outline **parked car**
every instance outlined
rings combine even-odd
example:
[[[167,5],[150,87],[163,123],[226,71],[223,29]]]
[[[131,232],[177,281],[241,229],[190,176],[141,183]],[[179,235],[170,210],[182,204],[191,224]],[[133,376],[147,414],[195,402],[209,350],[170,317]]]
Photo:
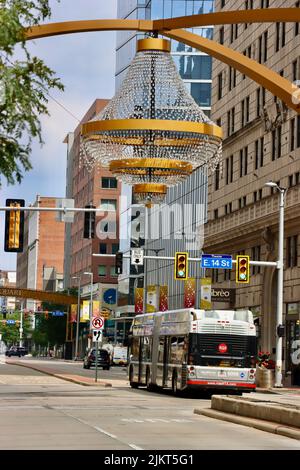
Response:
[[[122,366],[126,366],[128,361],[127,355],[128,353],[127,347],[119,346],[115,346],[113,352],[113,364]]]
[[[104,370],[109,370],[110,368],[110,356],[107,350],[103,349],[98,349],[98,365],[99,367],[103,367]],[[88,369],[93,366],[95,367],[96,365],[96,349],[92,347],[87,353],[84,359],[83,368]]]
[[[29,353],[25,347],[16,346],[12,346],[6,351],[5,355],[9,357],[13,356],[17,356],[22,357]]]

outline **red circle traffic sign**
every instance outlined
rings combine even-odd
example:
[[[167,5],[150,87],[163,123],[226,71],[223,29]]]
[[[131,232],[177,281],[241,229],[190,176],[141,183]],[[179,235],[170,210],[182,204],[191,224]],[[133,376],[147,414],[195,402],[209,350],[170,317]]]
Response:
[[[222,343],[218,345],[218,351],[221,353],[226,353],[228,349],[227,344],[223,343]]]
[[[102,317],[94,317],[92,320],[92,325],[94,329],[102,329],[104,325],[104,318]]]

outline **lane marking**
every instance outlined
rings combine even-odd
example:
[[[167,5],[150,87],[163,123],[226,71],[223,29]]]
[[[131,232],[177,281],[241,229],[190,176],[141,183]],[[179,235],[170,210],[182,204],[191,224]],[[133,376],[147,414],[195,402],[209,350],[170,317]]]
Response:
[[[130,447],[136,450],[145,450],[143,448],[139,447],[134,444],[129,444]]]

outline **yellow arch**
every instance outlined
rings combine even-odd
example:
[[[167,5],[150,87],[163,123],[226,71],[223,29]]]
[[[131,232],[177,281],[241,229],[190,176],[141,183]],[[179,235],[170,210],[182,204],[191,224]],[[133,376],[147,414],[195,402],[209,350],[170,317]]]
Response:
[[[232,50],[213,41],[177,28],[185,27],[212,25],[218,24],[274,22],[300,21],[300,8],[278,8],[274,9],[268,9],[220,12],[216,13],[149,21],[143,20],[126,20],[122,19],[77,21],[58,23],[51,23],[32,27],[25,31],[27,40],[57,35],[93,31],[126,30],[133,30],[147,32],[158,32],[165,36],[182,42],[202,51],[231,66],[246,75],[278,97],[290,108],[300,114],[300,89],[275,72],[238,52]]]
[[[231,66],[255,81],[279,98],[289,107],[300,113],[300,90],[292,83],[275,72],[238,52],[234,51],[227,47],[219,44],[213,41],[180,29],[166,32],[165,30],[163,34],[168,37],[184,43],[202,51]],[[296,92],[298,89],[298,104],[296,98]]]

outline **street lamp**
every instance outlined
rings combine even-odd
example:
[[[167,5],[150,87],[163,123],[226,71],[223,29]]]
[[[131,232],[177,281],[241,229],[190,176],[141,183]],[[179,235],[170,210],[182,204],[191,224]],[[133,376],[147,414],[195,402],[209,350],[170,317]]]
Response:
[[[79,333],[80,315],[80,300],[81,282],[81,276],[73,276],[72,279],[77,279],[78,281],[78,294],[77,313],[77,317],[76,332],[75,351],[75,361],[79,360],[78,359],[78,351]]]
[[[283,312],[283,279],[284,257],[284,213],[285,197],[288,189],[280,187],[277,183],[271,181],[264,184],[265,186],[277,189],[280,195],[279,212],[279,226],[278,249],[278,253],[277,268],[278,272],[277,287],[277,305],[276,328],[276,357],[275,380],[275,387],[282,387],[282,334]]]
[[[91,272],[85,272],[82,274],[86,275],[90,275],[91,279],[90,286],[90,305],[89,314],[90,326],[89,328],[91,332],[92,311],[93,293],[93,273]]]

